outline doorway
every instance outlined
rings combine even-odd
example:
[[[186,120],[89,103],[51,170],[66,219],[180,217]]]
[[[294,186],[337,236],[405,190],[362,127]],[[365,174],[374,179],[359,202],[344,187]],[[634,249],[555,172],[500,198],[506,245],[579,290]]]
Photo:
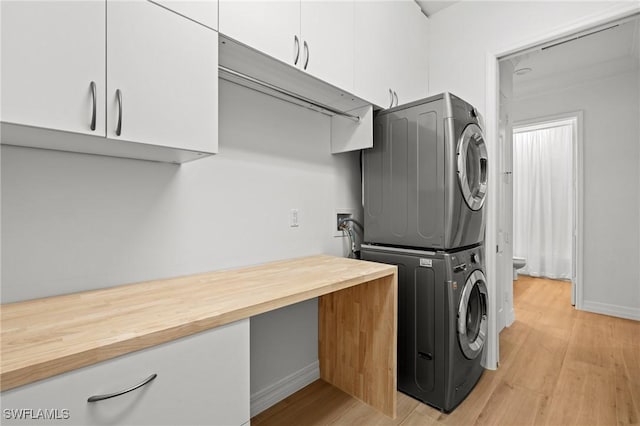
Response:
[[[536,46],[515,48],[502,54],[489,54],[487,72],[499,77],[494,81],[488,80],[488,95],[488,108],[495,107],[495,115],[489,116],[487,129],[489,139],[494,135],[493,151],[497,170],[493,171],[491,179],[493,191],[499,195],[489,205],[487,234],[491,242],[495,241],[496,254],[487,257],[488,271],[493,270],[496,278],[496,326],[497,332],[514,322],[512,277],[513,241],[513,173],[512,130],[515,125],[528,125],[533,122],[558,120],[558,114],[578,116],[576,134],[578,140],[582,140],[582,116],[575,113],[583,108],[576,103],[566,102],[566,94],[559,94],[562,90],[570,88],[583,93],[596,93],[591,83],[599,78],[604,81],[603,73],[634,58],[612,58],[607,56],[624,50],[621,43],[606,41],[625,31],[630,34],[637,34],[637,15],[623,18],[594,20],[571,35],[540,40]],[[571,243],[573,256],[572,281],[576,284],[572,299],[577,309],[596,311],[599,307],[583,301],[583,282],[582,239],[583,171],[576,168],[574,181],[576,195],[573,239]],[[546,56],[556,56],[547,70],[546,81],[533,78],[537,71],[545,70],[543,66],[537,67],[535,63],[541,52]],[[595,121],[615,123],[601,114],[599,108],[597,116],[594,109],[585,113],[592,127]],[[575,162],[578,167],[582,164],[581,144],[576,144]],[[529,109],[529,114],[523,114],[523,109],[518,103],[523,100],[537,107]],[[594,40],[603,47],[604,55],[587,46]],[[555,91],[558,95],[551,101],[541,101],[543,93],[549,94]],[[573,64],[574,68],[563,73],[558,72],[558,68]],[[591,72],[591,81],[588,85],[582,77]],[[569,53],[573,48],[585,53]],[[592,152],[600,149],[591,144]],[[583,59],[593,63],[579,62]],[[597,139],[593,133],[590,140]]]
[[[578,201],[577,190],[582,167],[582,144],[579,138],[582,121],[582,111],[514,123],[512,153],[513,177],[513,259],[521,259],[522,268],[514,269],[514,281],[521,274],[571,282],[571,304],[575,306],[577,282],[576,266],[578,231],[577,216],[582,213],[582,203]]]

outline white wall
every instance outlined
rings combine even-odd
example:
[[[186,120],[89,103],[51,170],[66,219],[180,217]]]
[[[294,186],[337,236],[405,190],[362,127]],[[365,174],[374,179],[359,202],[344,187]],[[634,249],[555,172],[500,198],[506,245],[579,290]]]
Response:
[[[179,166],[141,161],[2,146],[2,302],[7,302],[153,279],[266,262],[272,260],[322,253],[344,255],[344,239],[331,236],[335,208],[360,208],[360,183],[357,153],[330,155],[329,117],[221,81],[219,127],[220,151],[218,155]],[[317,303],[312,300],[272,314],[265,314],[252,321],[251,389],[253,393],[302,368],[317,361]],[[290,228],[288,216],[291,208],[299,209],[299,228]]]
[[[512,105],[514,121],[528,120],[556,114],[583,110],[584,194],[584,234],[583,309],[614,315],[640,318],[640,269],[628,265],[635,265],[640,253],[640,160],[640,101],[639,97],[640,71],[636,70],[594,81],[589,81],[566,88],[515,99]]]
[[[486,91],[486,57],[488,53],[504,52],[519,46],[524,47],[560,34],[570,32],[572,28],[584,22],[631,8],[635,2],[631,1],[462,1],[451,6],[432,16],[429,21],[429,89],[432,94],[449,91],[461,97],[481,110],[485,109]]]

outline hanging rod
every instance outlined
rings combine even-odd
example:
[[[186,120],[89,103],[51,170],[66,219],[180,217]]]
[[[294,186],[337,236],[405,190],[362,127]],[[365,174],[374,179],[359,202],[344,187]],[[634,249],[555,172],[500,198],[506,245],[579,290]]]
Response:
[[[219,64],[218,69],[224,73],[229,74],[233,76],[276,92],[280,94],[306,104],[310,107],[318,108],[334,115],[338,115],[357,122],[360,122],[360,117],[346,112],[341,111],[321,103],[317,102],[274,85],[236,71]],[[222,75],[219,76],[228,81],[234,82],[234,81]]]

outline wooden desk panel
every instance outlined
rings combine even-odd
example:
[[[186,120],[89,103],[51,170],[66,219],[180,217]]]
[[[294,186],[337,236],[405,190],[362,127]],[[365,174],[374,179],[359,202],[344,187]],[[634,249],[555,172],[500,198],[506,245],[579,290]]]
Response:
[[[320,373],[322,379],[381,411],[392,418],[396,418],[396,391],[397,291],[397,275],[389,276],[322,296],[319,300],[319,351]]]

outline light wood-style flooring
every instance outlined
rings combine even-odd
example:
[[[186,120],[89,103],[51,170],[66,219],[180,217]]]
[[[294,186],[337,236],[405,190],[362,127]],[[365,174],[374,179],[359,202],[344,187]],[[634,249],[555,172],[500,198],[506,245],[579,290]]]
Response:
[[[500,333],[500,368],[495,371],[486,371],[475,388],[463,403],[450,414],[445,414],[398,392],[398,417],[392,420],[359,401],[320,380],[315,382],[253,418],[251,426],[282,425],[536,425],[617,425],[640,424],[640,322],[577,311],[570,304],[570,283],[522,276],[514,284],[514,304],[516,321]]]

